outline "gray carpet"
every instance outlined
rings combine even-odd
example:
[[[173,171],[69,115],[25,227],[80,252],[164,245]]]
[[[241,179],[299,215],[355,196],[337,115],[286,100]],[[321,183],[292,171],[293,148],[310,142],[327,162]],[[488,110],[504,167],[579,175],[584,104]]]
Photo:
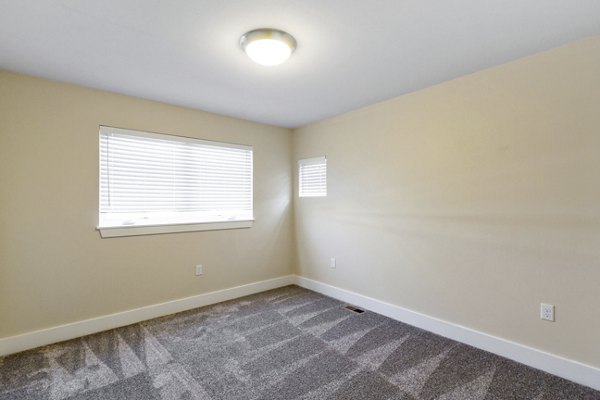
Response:
[[[373,400],[530,399],[539,400],[562,399],[600,399],[600,393],[522,365],[398,322],[368,311],[360,314],[343,309],[340,302],[294,286],[259,294],[41,348],[0,359],[0,399],[129,399],[174,399],[305,400],[358,399]]]

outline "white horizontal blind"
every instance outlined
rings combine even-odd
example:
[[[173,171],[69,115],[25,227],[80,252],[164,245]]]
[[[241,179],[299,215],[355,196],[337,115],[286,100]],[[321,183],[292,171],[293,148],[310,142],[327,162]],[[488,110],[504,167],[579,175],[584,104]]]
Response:
[[[299,169],[299,197],[312,197],[327,196],[327,185],[326,168],[327,164],[326,157],[317,157],[298,161]]]
[[[250,146],[235,145],[174,136],[106,127],[100,128],[100,227],[131,225],[153,225],[251,220],[253,216],[252,205],[252,184],[253,152]]]

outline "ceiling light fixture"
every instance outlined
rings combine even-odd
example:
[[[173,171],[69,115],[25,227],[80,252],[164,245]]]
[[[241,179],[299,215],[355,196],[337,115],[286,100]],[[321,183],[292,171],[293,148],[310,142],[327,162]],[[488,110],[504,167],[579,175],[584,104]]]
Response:
[[[288,59],[296,48],[296,40],[289,34],[280,30],[263,28],[250,31],[243,35],[240,39],[240,46],[252,60],[259,64],[266,66],[273,66],[281,64]]]

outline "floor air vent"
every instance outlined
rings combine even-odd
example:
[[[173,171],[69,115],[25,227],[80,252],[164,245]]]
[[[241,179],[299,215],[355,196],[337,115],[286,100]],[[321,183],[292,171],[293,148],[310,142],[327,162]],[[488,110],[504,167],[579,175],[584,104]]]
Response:
[[[343,308],[349,311],[360,314],[365,312],[365,311],[359,308],[355,307],[351,305],[345,305]]]

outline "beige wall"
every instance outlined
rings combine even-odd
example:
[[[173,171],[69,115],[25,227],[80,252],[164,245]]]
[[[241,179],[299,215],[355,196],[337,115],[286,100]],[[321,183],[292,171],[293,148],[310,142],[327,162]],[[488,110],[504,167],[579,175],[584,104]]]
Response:
[[[0,337],[8,336],[215,290],[290,274],[294,268],[291,202],[291,131],[183,108],[8,73],[0,71]],[[98,216],[98,128],[100,124],[254,145],[255,225],[249,229],[101,239],[95,228]],[[198,278],[193,275],[196,263],[204,263],[205,275]]]
[[[0,338],[292,273],[297,261],[299,274],[463,325],[600,367],[600,318],[600,156],[600,38],[593,38],[401,97],[294,131],[290,131],[197,111],[8,73],[0,71]],[[98,208],[98,128],[100,124],[254,145],[255,155],[255,225],[252,229],[101,239],[95,230]],[[295,199],[296,231],[291,218],[291,171],[296,159],[320,155],[328,156],[328,198]],[[538,320],[540,301],[557,305],[556,324]],[[194,278],[193,265],[203,262],[206,275]],[[338,257],[338,269],[327,268],[330,256]]]
[[[328,197],[296,199],[295,210],[299,274],[452,322],[600,367],[600,168],[600,37],[596,37],[468,76],[302,128],[294,132],[294,159],[324,155],[328,158]],[[556,304],[556,323],[539,320],[540,301]],[[329,256],[337,257],[337,270],[328,269]]]

